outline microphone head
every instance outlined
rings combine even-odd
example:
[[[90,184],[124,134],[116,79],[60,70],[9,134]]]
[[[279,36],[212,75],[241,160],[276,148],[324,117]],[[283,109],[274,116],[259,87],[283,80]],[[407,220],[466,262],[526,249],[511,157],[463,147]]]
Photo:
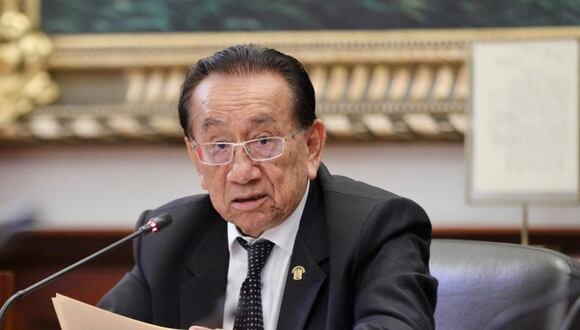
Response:
[[[150,232],[154,233],[158,232],[162,229],[167,226],[172,222],[172,217],[168,214],[162,214],[162,215],[152,218],[148,221],[146,225],[143,226],[143,230],[147,233]]]

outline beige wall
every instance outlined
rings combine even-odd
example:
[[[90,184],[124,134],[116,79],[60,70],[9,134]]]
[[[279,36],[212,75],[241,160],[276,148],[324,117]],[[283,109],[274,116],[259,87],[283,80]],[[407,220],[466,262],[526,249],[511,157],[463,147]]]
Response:
[[[35,206],[40,213],[43,226],[72,228],[96,227],[130,228],[142,209],[154,207],[180,196],[201,192],[195,172],[183,148],[179,146],[80,146],[73,146],[0,149],[0,208],[8,205],[21,204]],[[435,227],[473,226],[477,227],[518,226],[521,220],[521,208],[516,206],[471,206],[466,203],[464,195],[464,151],[461,143],[436,143],[415,142],[409,143],[357,144],[329,144],[322,159],[333,173],[347,175],[413,199],[422,205],[430,216]],[[532,226],[580,226],[580,206],[561,206],[545,208],[531,207],[530,212],[530,222]]]

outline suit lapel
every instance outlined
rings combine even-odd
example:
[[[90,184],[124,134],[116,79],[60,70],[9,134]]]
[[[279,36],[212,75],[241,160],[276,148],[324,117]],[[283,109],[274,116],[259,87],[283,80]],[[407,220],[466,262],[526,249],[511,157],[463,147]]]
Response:
[[[227,231],[225,221],[217,215],[214,224],[203,241],[195,249],[186,264],[187,273],[186,277],[189,277],[180,288],[181,326],[186,327],[193,325],[199,325],[214,328],[222,327],[223,316],[224,298],[226,290],[229,255],[227,243]]]
[[[316,181],[312,181],[310,185],[310,191],[295,242],[289,268],[289,273],[287,279],[277,326],[277,330],[288,329],[303,329],[320,290],[327,277],[327,273],[322,266],[328,258],[328,254],[325,219],[320,190]],[[293,268],[302,266],[305,271],[300,279],[294,279],[292,272]]]

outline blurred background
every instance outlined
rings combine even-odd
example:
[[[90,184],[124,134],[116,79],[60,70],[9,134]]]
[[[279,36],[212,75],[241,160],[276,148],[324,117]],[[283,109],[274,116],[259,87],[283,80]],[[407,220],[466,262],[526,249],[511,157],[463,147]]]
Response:
[[[522,218],[519,205],[471,205],[466,202],[466,152],[463,141],[467,130],[471,82],[468,63],[471,43],[482,40],[511,40],[577,37],[580,8],[574,1],[491,1],[479,3],[456,1],[273,1],[145,1],[105,0],[100,2],[57,0],[33,1],[4,1],[3,29],[0,140],[0,206],[26,205],[38,211],[39,225],[52,228],[130,228],[142,209],[155,207],[176,197],[201,192],[195,173],[186,155],[176,117],[175,103],[185,70],[199,58],[234,43],[251,42],[277,47],[299,58],[308,68],[317,90],[318,114],[327,124],[331,138],[323,160],[334,173],[347,175],[416,200],[427,210],[435,227],[518,227]],[[573,206],[530,207],[530,226],[578,227],[580,208]]]
[[[176,103],[182,79],[189,68],[197,59],[234,44],[251,42],[277,48],[302,60],[310,74],[317,93],[317,113],[327,126],[330,137],[322,159],[332,173],[350,176],[412,199],[424,207],[432,220],[435,237],[467,238],[517,242],[524,213],[521,203],[471,203],[467,197],[470,113],[473,89],[470,67],[472,45],[476,42],[575,39],[580,37],[580,7],[577,1],[487,1],[481,2],[446,0],[353,1],[339,0],[319,1],[151,0],[112,0],[90,1],[66,0],[1,0],[0,31],[0,210],[19,210],[0,212],[3,222],[20,221],[30,229],[3,249],[0,266],[14,270],[8,276],[16,289],[130,231],[142,210],[155,207],[180,196],[202,193],[193,165],[187,156],[177,118]],[[574,202],[560,203],[530,203],[527,210],[531,243],[547,246],[575,256],[580,255],[580,207]],[[92,281],[111,286],[125,270],[130,256],[130,247],[70,279],[58,292],[74,291]],[[55,326],[50,305],[36,301],[42,306],[37,317],[25,320],[17,314],[29,305],[17,306],[13,319],[29,328]],[[80,295],[93,304],[103,292],[101,288]],[[25,261],[40,260],[33,270]],[[38,294],[49,296],[55,288]]]

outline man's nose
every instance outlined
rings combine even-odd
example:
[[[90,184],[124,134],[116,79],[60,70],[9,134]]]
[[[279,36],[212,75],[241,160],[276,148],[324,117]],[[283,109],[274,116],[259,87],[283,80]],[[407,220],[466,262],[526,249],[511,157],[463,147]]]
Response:
[[[243,146],[237,146],[233,152],[233,158],[231,162],[231,167],[227,175],[227,179],[231,182],[241,184],[245,184],[253,180],[258,179],[261,173],[260,169],[255,165],[255,161],[251,159],[245,150]]]

